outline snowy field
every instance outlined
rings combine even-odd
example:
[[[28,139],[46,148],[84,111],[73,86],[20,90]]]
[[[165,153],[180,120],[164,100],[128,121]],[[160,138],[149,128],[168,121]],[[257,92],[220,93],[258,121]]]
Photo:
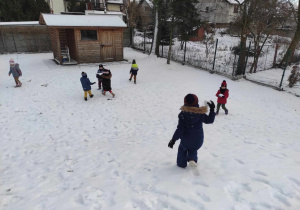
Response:
[[[262,71],[258,71],[260,72],[249,74],[251,73],[246,74],[246,77],[252,80],[263,83],[263,84],[267,84],[271,85],[275,87],[279,87],[284,70],[282,69],[269,69],[271,70]],[[300,84],[299,82],[295,84],[293,88],[291,88],[287,85],[289,85],[288,78],[290,76],[292,68],[292,66],[288,66],[284,74],[284,77],[282,83],[282,87],[284,91],[291,93],[299,97],[300,97]]]
[[[97,64],[88,64],[73,66],[58,66],[52,60],[52,53],[36,54],[0,55],[0,132],[1,136],[0,163],[0,209],[9,210],[42,210],[107,209],[111,210],[130,209],[142,210],[151,209],[247,210],[253,209],[298,210],[300,206],[300,99],[289,93],[277,91],[271,88],[260,86],[244,80],[232,81],[221,76],[178,64],[174,62],[167,66],[165,59],[159,59],[125,48],[124,57],[130,61],[135,58],[140,69],[136,85],[128,81],[129,76],[130,62],[125,61],[105,64],[112,72],[112,87],[117,97],[111,100],[110,93],[103,97],[95,85],[91,88],[95,97],[84,102],[82,88],[79,80],[83,70],[87,73],[92,82],[96,82]],[[212,125],[204,125],[204,145],[198,152],[199,164],[197,169],[190,168],[182,169],[176,166],[177,141],[173,149],[166,147],[177,126],[179,109],[186,94],[191,93],[197,94],[200,102],[211,99],[216,102],[215,95],[223,79],[226,79],[230,93],[227,106],[230,115],[225,115],[222,109]],[[9,65],[8,61],[12,56],[19,65],[24,74],[20,79],[23,84],[22,88],[15,88],[13,78],[8,76]]]

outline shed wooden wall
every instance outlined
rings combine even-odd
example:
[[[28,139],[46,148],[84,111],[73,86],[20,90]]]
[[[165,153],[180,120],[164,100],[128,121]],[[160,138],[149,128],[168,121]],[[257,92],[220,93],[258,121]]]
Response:
[[[119,30],[115,30],[114,36],[115,52],[116,53],[115,58],[118,62],[119,61],[123,60],[123,29],[117,29]]]
[[[101,37],[103,28],[79,28],[74,30],[75,38],[77,45],[77,51],[78,49],[77,56],[78,54],[77,62],[80,63],[92,63],[103,62],[101,59],[100,54],[101,46],[100,48],[101,40],[100,36]],[[106,30],[111,30],[113,32],[113,36],[114,60],[117,61],[123,60],[123,29],[108,29]],[[95,41],[91,41],[81,40],[81,30],[97,30],[97,40]]]
[[[74,29],[68,29],[66,30],[67,34],[67,39],[70,55],[71,58],[75,60],[78,60],[77,51],[75,39]]]
[[[78,58],[77,62],[80,63],[93,63],[100,62],[100,47],[99,30],[97,33],[97,41],[93,41],[81,40],[81,30],[97,30],[97,28],[81,28],[79,29],[75,29],[75,39],[77,44],[78,54]]]
[[[103,62],[105,61],[100,59],[104,57],[99,55],[101,55],[101,44],[106,44],[101,42],[101,36],[104,36],[104,34],[112,34],[112,38],[109,38],[113,40],[113,61],[119,61],[123,60],[123,28],[101,28],[86,27],[82,28],[50,28],[50,34],[52,46],[53,54],[55,59],[60,62],[62,61],[61,54],[61,50],[67,45],[70,51],[70,57],[75,60],[79,63],[95,63]],[[81,40],[81,30],[97,30],[97,40],[93,41],[85,40]],[[108,31],[112,33],[104,33]]]
[[[61,61],[60,56],[61,58],[60,48],[59,33],[58,29],[54,28],[50,28],[50,37],[52,46],[53,56],[54,54],[54,59],[58,60],[56,61]]]

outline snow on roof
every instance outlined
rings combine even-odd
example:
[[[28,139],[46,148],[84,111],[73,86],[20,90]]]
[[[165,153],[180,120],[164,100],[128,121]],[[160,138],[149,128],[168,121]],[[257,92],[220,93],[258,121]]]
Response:
[[[153,7],[153,3],[149,0],[145,0],[152,9]]]
[[[106,3],[113,4],[123,4],[123,1],[121,0],[115,0],[117,1],[109,0],[111,1],[106,1]]]
[[[244,1],[245,0],[226,0],[231,4],[242,4]]]
[[[46,14],[42,14],[42,15],[47,26],[61,26],[88,27],[127,27],[126,25],[120,17],[111,15],[60,15]]]
[[[106,11],[91,10],[85,10],[85,15],[118,15],[122,16],[126,14],[123,13],[118,11],[108,11],[104,12]]]
[[[37,25],[40,23],[37,21],[25,21],[21,22],[0,22],[0,25]]]

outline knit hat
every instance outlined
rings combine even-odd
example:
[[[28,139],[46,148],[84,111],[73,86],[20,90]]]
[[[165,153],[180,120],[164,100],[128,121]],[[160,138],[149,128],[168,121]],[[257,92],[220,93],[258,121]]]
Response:
[[[225,80],[223,80],[222,84],[221,82],[221,87],[227,87],[227,84]]]
[[[199,107],[198,101],[198,97],[194,94],[187,94],[184,99],[184,105],[187,106],[195,106]]]
[[[102,67],[103,69],[103,65],[101,64],[100,63],[99,68]]]
[[[135,58],[134,60],[133,58],[132,64],[136,64]]]
[[[81,73],[82,76],[86,76],[87,74],[84,72]]]
[[[15,64],[14,59],[12,57],[9,61],[9,62],[11,65]]]

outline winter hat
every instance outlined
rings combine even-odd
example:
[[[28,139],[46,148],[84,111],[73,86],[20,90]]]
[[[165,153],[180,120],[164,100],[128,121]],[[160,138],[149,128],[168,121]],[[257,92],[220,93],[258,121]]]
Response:
[[[227,84],[225,80],[223,80],[222,84],[221,82],[221,87],[227,87]]]
[[[12,57],[9,61],[10,64],[13,65],[15,64],[14,59]]]
[[[184,105],[187,106],[194,106],[199,107],[198,101],[198,97],[194,94],[187,94],[184,99]]]
[[[135,58],[134,60],[133,58],[132,64],[136,64]]]
[[[101,64],[100,63],[99,68],[102,67],[103,69],[103,65]]]
[[[87,74],[84,72],[81,73],[82,76],[86,76]]]

